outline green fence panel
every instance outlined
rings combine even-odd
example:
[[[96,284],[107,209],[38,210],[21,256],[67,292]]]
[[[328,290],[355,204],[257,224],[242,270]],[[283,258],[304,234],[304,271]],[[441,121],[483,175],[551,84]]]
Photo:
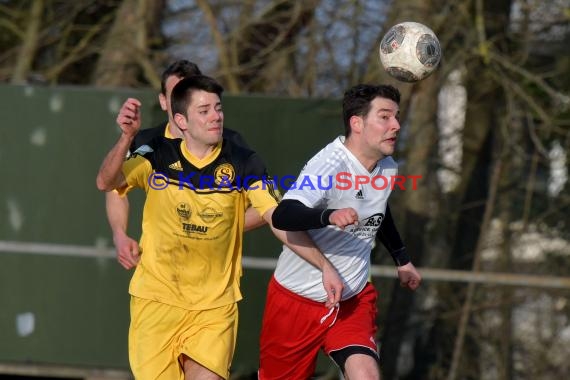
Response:
[[[0,145],[0,243],[18,242],[24,246],[16,252],[5,248],[0,254],[0,362],[52,364],[109,368],[127,368],[128,295],[127,290],[131,272],[123,270],[113,257],[89,257],[60,252],[42,253],[41,247],[51,244],[79,247],[112,249],[112,239],[105,215],[104,195],[95,188],[95,177],[101,161],[118,137],[119,131],[114,120],[122,103],[130,95],[142,101],[143,129],[163,122],[165,115],[158,106],[156,92],[123,89],[99,90],[89,88],[0,85],[1,118]],[[225,125],[242,133],[249,145],[261,155],[273,175],[297,175],[308,159],[335,136],[343,133],[340,100],[315,100],[226,95],[224,99]],[[256,370],[258,359],[258,340],[266,287],[272,271],[245,268],[242,286],[245,298],[240,304],[240,328],[233,370],[242,371]],[[266,227],[245,234],[244,256],[277,258],[281,246]],[[136,190],[129,198],[131,206],[129,233],[138,238],[144,195]]]

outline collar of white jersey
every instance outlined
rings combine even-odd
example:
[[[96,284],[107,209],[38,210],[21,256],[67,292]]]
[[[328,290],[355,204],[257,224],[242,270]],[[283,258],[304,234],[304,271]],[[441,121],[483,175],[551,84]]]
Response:
[[[375,166],[372,171],[368,171],[363,165],[345,145],[345,136],[340,135],[335,139],[333,143],[345,152],[346,156],[357,169],[363,173],[367,173],[369,175],[376,175],[381,169],[382,164],[382,160],[377,161]]]

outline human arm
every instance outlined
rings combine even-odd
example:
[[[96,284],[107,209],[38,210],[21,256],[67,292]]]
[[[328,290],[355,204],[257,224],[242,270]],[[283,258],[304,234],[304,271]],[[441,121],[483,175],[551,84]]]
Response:
[[[413,264],[410,261],[409,263],[399,267],[397,267],[398,276],[400,281],[400,285],[403,287],[407,287],[411,290],[416,290],[420,286],[421,282],[421,276]]]
[[[341,299],[344,283],[336,269],[321,251],[320,251],[306,231],[285,231],[273,225],[273,214],[278,204],[280,197],[278,189],[275,188],[275,183],[271,181],[254,180],[260,178],[268,178],[265,166],[257,155],[252,155],[248,162],[251,172],[253,180],[245,185],[247,189],[247,196],[252,205],[269,225],[272,231],[278,239],[290,248],[295,253],[322,272],[322,278],[323,284],[327,297],[326,306],[331,307],[337,304]]]
[[[137,241],[129,237],[126,232],[127,231],[129,204],[127,196],[121,196],[115,191],[106,192],[106,208],[107,216],[113,235],[113,241],[115,246],[118,262],[126,269],[130,269],[136,266],[140,259],[140,249]]]
[[[379,239],[389,252],[397,268],[398,276],[402,287],[406,287],[412,290],[416,290],[421,283],[421,276],[412,263],[405,246],[400,236],[392,216],[389,205],[387,205],[384,219],[377,233]]]
[[[141,103],[137,99],[129,98],[122,106],[116,121],[122,131],[118,141],[105,158],[99,170],[96,181],[98,189],[102,191],[109,191],[123,186],[127,183],[121,169],[123,163],[134,137],[139,130],[141,125],[140,110]]]
[[[344,284],[335,267],[317,247],[305,230],[322,228],[332,224],[342,228],[350,224],[357,224],[358,216],[355,210],[351,208],[337,209],[319,209],[306,206],[300,201],[293,199],[283,199],[272,213],[271,225],[274,234],[298,255],[323,273],[323,285],[327,294],[326,306],[330,307],[336,305],[340,301]]]
[[[250,231],[266,224],[267,223],[263,217],[259,215],[259,213],[252,207],[248,207],[246,210],[245,214],[245,218],[244,231]]]
[[[299,256],[321,271],[323,275],[323,285],[327,294],[326,306],[330,307],[335,305],[340,301],[344,284],[335,267],[317,247],[305,230],[321,228],[334,224],[341,228],[358,222],[357,212],[351,208],[337,209],[319,209],[306,206],[300,201],[293,199],[283,199],[271,214],[271,226],[274,233],[278,238]]]
[[[270,226],[273,233],[280,240],[298,255],[309,263],[314,266],[322,272],[323,285],[327,295],[327,299],[325,306],[330,308],[340,302],[344,285],[343,281],[336,269],[333,265],[326,257],[316,246],[310,236],[304,231],[286,231],[275,228],[272,223],[272,219],[275,208],[272,208],[264,213],[263,218]]]
[[[273,214],[272,220],[274,227],[287,231],[305,231],[311,229],[316,229],[325,227],[328,225],[334,225],[343,228],[351,224],[356,224],[358,221],[358,216],[356,212],[353,208],[334,209],[325,209],[313,208],[306,206],[298,200],[294,199],[285,199],[280,202]]]

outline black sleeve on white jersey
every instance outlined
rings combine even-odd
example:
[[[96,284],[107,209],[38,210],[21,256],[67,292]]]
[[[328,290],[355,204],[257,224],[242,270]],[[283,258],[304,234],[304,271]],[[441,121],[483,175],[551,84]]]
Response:
[[[407,253],[406,248],[402,240],[394,222],[389,206],[387,204],[385,216],[377,232],[377,236],[381,242],[386,248],[391,255],[396,265],[401,266],[410,262],[410,259]]]
[[[317,229],[325,227],[330,224],[329,219],[330,215],[336,210],[332,209],[319,209],[307,207],[300,201],[293,199],[286,199],[281,201],[273,213],[272,218],[272,223],[275,228],[287,231],[303,231],[313,229]]]

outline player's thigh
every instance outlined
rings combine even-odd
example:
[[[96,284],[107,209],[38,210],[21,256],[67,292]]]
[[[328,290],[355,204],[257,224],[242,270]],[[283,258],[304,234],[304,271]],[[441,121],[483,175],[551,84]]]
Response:
[[[224,379],[228,379],[231,364],[235,350],[238,325],[238,308],[236,303],[212,309],[196,311],[189,311],[187,320],[182,333],[179,338],[180,342],[179,355],[185,355],[200,366]],[[205,375],[209,372],[204,372],[200,367],[192,366],[197,371],[202,371]]]
[[[264,380],[304,380],[313,375],[316,363],[316,357],[322,345],[324,334],[328,326],[321,323],[321,319],[330,311],[322,304],[311,301],[298,296],[284,288],[273,279],[269,283],[267,298],[263,318],[260,343],[260,360],[259,379]]]
[[[380,380],[381,376],[377,358],[369,354],[363,353],[349,355],[344,365],[344,370],[343,372],[346,380]]]
[[[129,359],[132,371],[137,380],[176,379],[183,379],[184,375],[175,351],[176,335],[179,327],[186,317],[186,310],[153,301],[135,297],[131,297],[131,321],[129,329]]]
[[[376,380],[380,378],[380,373],[379,358],[376,352],[367,347],[354,345],[342,348],[342,349],[330,352],[329,354],[331,358],[341,370],[347,380]]]
[[[325,352],[344,370],[343,366],[348,358],[353,354],[361,354],[368,355],[378,363],[378,350],[375,338],[377,329],[376,324],[376,301],[377,297],[376,292],[372,285],[368,284],[358,295],[348,300],[341,302],[337,318],[335,323],[327,332],[324,345]]]
[[[185,380],[192,380],[196,379],[205,380],[221,380],[224,378],[219,375],[211,371],[184,355],[183,354],[183,368],[184,372]]]

